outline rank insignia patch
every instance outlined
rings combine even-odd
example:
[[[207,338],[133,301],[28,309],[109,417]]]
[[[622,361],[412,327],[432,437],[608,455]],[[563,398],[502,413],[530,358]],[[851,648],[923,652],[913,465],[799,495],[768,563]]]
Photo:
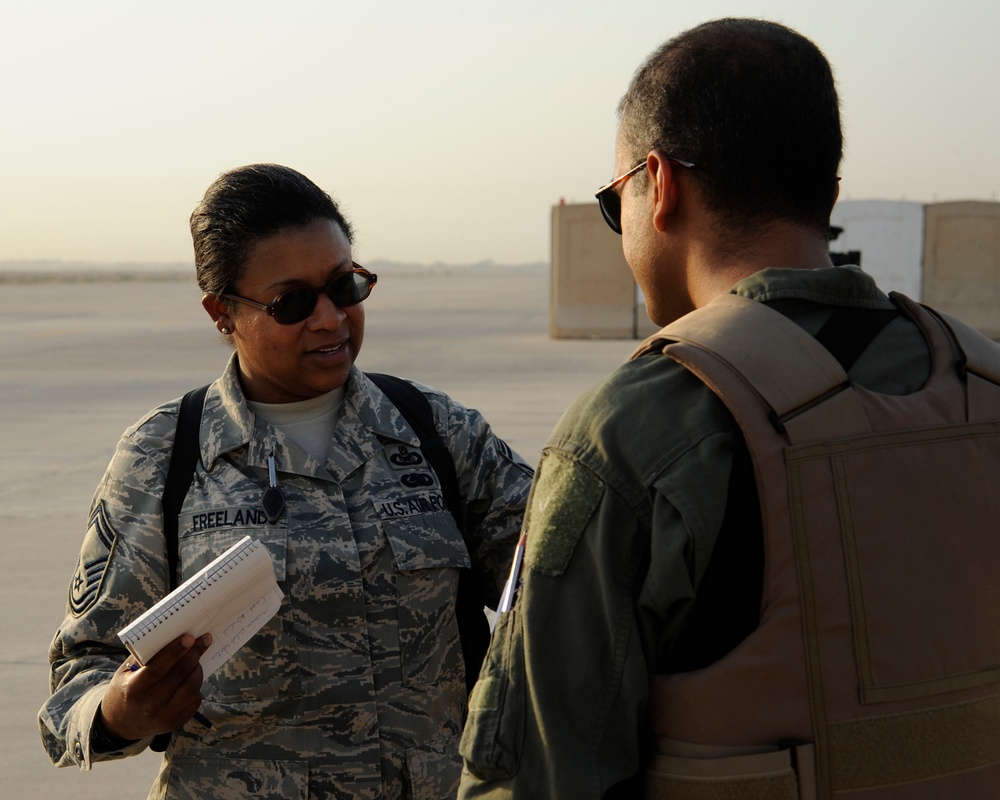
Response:
[[[77,568],[69,589],[69,605],[73,616],[80,616],[91,607],[99,595],[101,586],[116,542],[117,534],[109,523],[103,500],[95,510],[90,520]]]

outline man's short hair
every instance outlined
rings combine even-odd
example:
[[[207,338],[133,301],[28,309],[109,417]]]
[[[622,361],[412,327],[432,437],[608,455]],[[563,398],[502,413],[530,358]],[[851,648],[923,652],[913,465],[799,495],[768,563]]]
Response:
[[[780,219],[801,223],[827,234],[843,148],[838,99],[830,64],[813,42],[781,24],[753,19],[722,19],[701,24],[664,43],[638,70],[619,105],[620,145],[636,164],[653,149],[697,164],[689,174],[701,189],[704,201],[726,230],[750,233],[755,226]]]

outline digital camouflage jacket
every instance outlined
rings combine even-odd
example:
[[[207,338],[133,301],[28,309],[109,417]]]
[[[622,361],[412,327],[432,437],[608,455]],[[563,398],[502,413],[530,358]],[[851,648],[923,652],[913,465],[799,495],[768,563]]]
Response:
[[[457,744],[466,713],[463,664],[454,611],[458,569],[473,566],[483,578],[486,602],[494,607],[508,571],[531,481],[531,470],[492,431],[481,415],[431,388],[418,385],[431,403],[437,426],[454,459],[463,501],[484,510],[463,537],[443,502],[437,477],[422,457],[417,437],[384,395],[358,369],[353,369],[325,465],[249,411],[239,384],[235,355],[223,376],[209,388],[201,423],[201,457],[179,518],[180,582],[246,535],[266,543],[285,599],[277,616],[202,686],[202,713],[214,723],[210,730],[193,720],[174,734],[149,798],[440,798],[454,793],[460,769]],[[54,763],[89,769],[94,762],[132,755],[149,746],[149,739],[109,754],[91,750],[91,727],[107,682],[128,654],[115,634],[166,593],[167,581],[161,500],[176,425],[178,400],[154,409],[125,433],[92,502],[89,526],[69,592],[67,615],[50,648],[52,696],[38,714],[43,742]],[[268,482],[267,455],[273,452],[286,509],[274,524],[269,524],[260,503]]]

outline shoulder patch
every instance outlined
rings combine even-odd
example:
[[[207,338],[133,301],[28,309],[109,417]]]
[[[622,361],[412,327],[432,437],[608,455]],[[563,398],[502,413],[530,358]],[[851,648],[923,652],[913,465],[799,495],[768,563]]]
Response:
[[[78,618],[91,607],[99,596],[104,577],[117,541],[117,533],[112,527],[107,516],[103,499],[92,514],[75,573],[69,588],[69,606],[72,614]]]
[[[600,501],[604,491],[603,483],[593,472],[572,460],[550,453],[540,463],[525,520],[527,536],[525,563],[531,569],[552,577],[560,576],[568,565],[585,527]]]
[[[520,466],[531,474],[534,472],[533,468],[515,451],[502,439],[494,433],[492,435],[495,448],[503,458]]]

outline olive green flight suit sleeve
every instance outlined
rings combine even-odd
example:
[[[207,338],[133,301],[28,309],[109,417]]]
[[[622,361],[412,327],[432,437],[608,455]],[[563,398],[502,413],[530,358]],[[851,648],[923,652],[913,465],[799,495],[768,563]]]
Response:
[[[603,798],[612,787],[635,776],[640,767],[640,748],[651,654],[664,650],[681,625],[709,559],[725,505],[725,488],[730,468],[728,435],[698,419],[697,397],[693,397],[693,418],[682,434],[661,438],[655,449],[643,428],[616,424],[630,418],[628,398],[618,388],[596,398],[587,412],[570,412],[543,455],[529,501],[523,583],[513,610],[500,616],[483,672],[470,701],[470,715],[460,748],[465,762],[459,798]],[[603,418],[606,438],[597,446],[571,421]],[[722,485],[722,497],[710,497]]]

